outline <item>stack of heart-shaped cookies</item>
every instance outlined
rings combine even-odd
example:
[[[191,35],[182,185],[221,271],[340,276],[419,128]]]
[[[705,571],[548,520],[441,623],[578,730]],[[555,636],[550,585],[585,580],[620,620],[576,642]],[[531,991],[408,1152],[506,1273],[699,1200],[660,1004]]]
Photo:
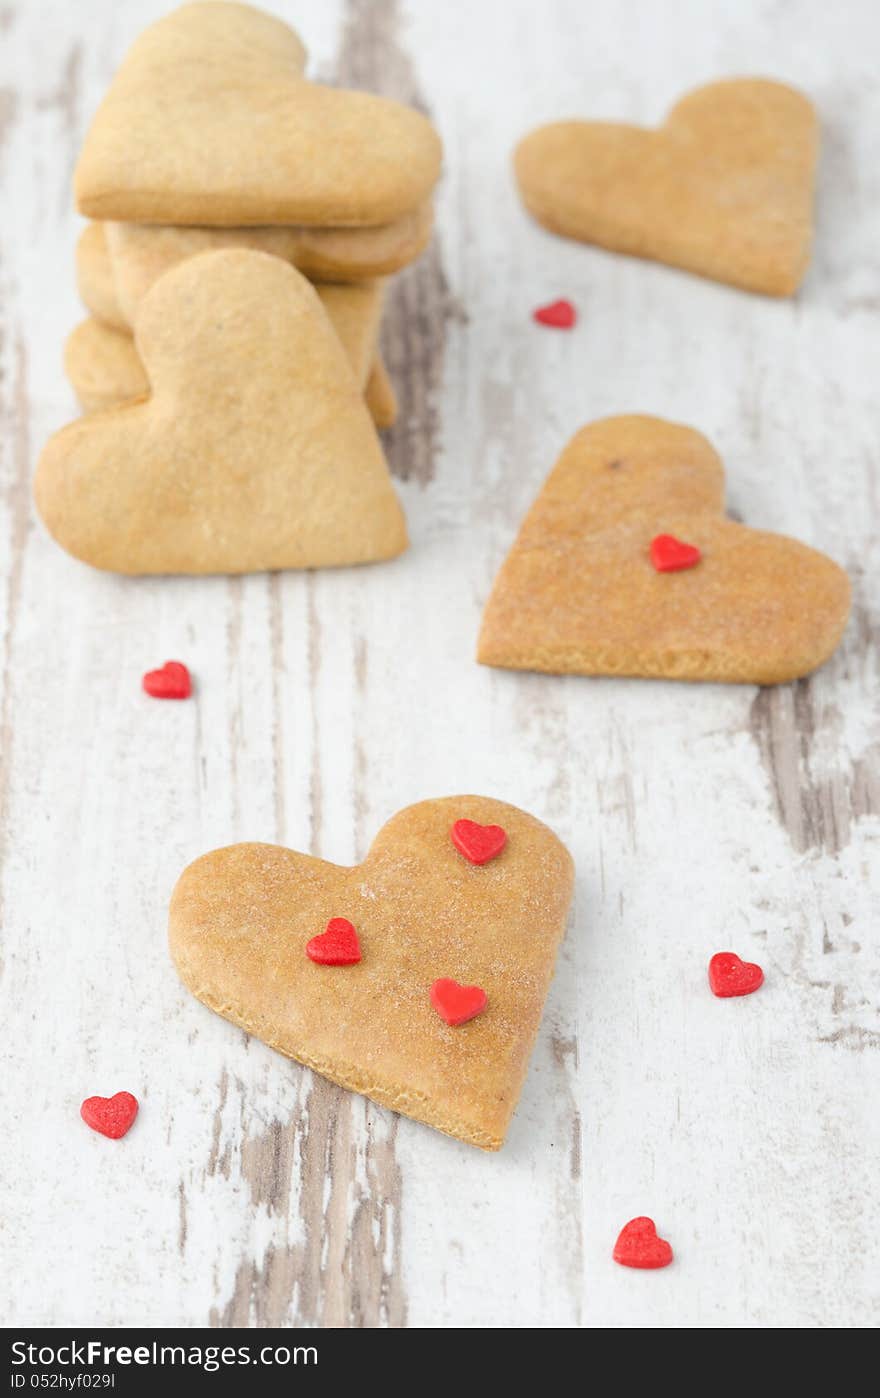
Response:
[[[177,417],[206,416],[205,383],[211,382],[211,440],[235,437],[240,408],[230,413],[229,393],[246,375],[263,382],[250,407],[265,410],[294,378],[305,391],[314,435],[297,449],[330,460],[322,434],[340,416],[352,418],[345,486],[306,463],[305,474],[330,506],[324,534],[351,534],[347,512],[364,502],[355,459],[364,457],[366,477],[375,476],[377,448],[363,404],[377,427],[389,426],[396,416],[395,397],[377,349],[386,279],[416,259],[431,238],[433,189],[440,169],[441,143],[428,119],[408,107],[371,94],[333,89],[306,80],[304,45],[286,24],[249,6],[205,0],[181,8],[148,28],[132,46],[92,122],[77,166],[75,187],[78,210],[90,219],[77,246],[79,292],[91,316],[70,335],[65,352],[66,373],[86,413],[147,400],[147,417],[122,416],[116,424],[128,447],[135,427],[156,446],[163,406],[175,400]],[[126,538],[92,540],[74,551],[91,563],[131,571],[211,571],[363,561],[401,551],[406,535],[390,482],[385,483],[386,520],[362,548],[338,547],[325,538],[315,552],[298,544],[262,552],[253,520],[249,540],[229,541],[230,510],[199,512],[200,481],[185,471],[175,499],[159,499],[148,548],[131,536],[148,523],[131,519]],[[77,459],[70,470],[71,437],[62,433],[49,445],[50,468],[38,474],[37,495],[46,522],[65,546],[95,533],[95,520],[77,519],[88,496],[93,517],[102,507],[100,483],[89,480],[88,462],[104,473],[107,465],[88,426],[77,438]],[[182,547],[162,548],[163,502],[179,533],[182,493],[190,517]],[[150,304],[155,294],[179,341],[156,335]],[[264,492],[263,505],[271,517],[292,497],[289,490],[272,499]],[[154,495],[150,483],[126,481],[123,495]],[[234,480],[216,481],[206,488],[216,507],[219,489],[235,494]],[[186,354],[210,349],[217,359],[192,366]],[[295,312],[287,333],[277,322],[281,303]],[[285,443],[275,442],[284,471],[295,470]],[[258,427],[240,473],[262,447]],[[193,461],[209,443],[190,432]],[[199,402],[180,394],[183,382],[198,386]],[[192,266],[186,278],[165,282],[185,261]],[[267,255],[284,267],[285,277],[266,269]],[[190,313],[193,306],[206,318],[197,327]],[[159,359],[148,362],[147,345],[158,348]],[[227,335],[210,335],[211,318]]]

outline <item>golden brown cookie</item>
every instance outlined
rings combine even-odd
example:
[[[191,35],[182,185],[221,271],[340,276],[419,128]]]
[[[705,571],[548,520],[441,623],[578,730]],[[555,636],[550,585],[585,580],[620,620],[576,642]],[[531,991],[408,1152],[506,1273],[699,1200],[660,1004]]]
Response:
[[[35,482],[36,503],[51,534],[70,552],[95,566],[125,573],[228,573],[350,564],[394,557],[407,546],[405,524],[376,433],[340,341],[313,287],[291,266],[268,254],[236,249],[191,257],[164,275],[142,301],[134,338],[153,390],[149,399],[83,418],[54,434],[41,455]]]
[[[87,224],[77,244],[77,283],[80,296],[93,318],[75,327],[65,346],[65,371],[80,404],[87,413],[119,404],[147,392],[147,377],[130,336],[138,301],[163,271],[195,252],[223,246],[258,246],[263,238],[262,250],[279,255],[283,240],[293,234],[368,238],[385,230],[311,230],[257,229],[218,230],[94,223]],[[397,397],[375,344],[386,282],[378,280],[360,286],[349,282],[316,284],[316,289],[352,362],[356,378],[364,388],[367,404],[376,426],[383,430],[397,421]],[[123,249],[113,268],[107,238]]]
[[[152,247],[155,254],[164,248],[161,256],[133,257],[113,260],[107,243],[113,241],[112,232],[124,226],[92,222],[83,232],[77,245],[77,281],[81,299],[93,316],[114,328],[131,330],[139,302],[158,276],[185,257],[225,246],[250,246],[249,240],[234,238],[224,241],[225,233],[233,231],[144,228],[139,231],[160,235]],[[316,288],[354,362],[357,377],[372,364],[375,340],[385,292],[385,278],[359,283],[351,281],[317,283]],[[290,230],[264,230],[250,230],[258,234],[270,233],[285,236]],[[257,249],[279,255],[278,247],[265,246]],[[189,233],[196,235],[192,243],[186,238]],[[235,234],[247,234],[249,230],[234,230]],[[132,247],[145,247],[136,240]],[[176,255],[168,256],[172,246]]]
[[[304,227],[196,228],[108,222],[99,226],[105,230],[106,254],[111,264],[115,288],[122,314],[130,324],[137,304],[159,275],[187,256],[224,247],[241,246],[275,254],[290,262],[314,282],[354,282],[382,277],[401,269],[416,259],[430,241],[433,219],[432,203],[428,202],[392,224],[374,228],[310,228]]]
[[[370,373],[376,358],[380,323],[385,294],[385,281],[375,281],[366,283],[315,286],[315,291],[335,331],[350,362],[358,388],[363,392],[366,388]]]
[[[88,413],[103,410],[146,395],[149,391],[147,375],[136,349],[132,335],[91,317],[76,326],[66,341],[64,352],[65,373],[83,410]],[[396,414],[389,417],[389,400],[386,392],[394,393],[381,359],[377,354],[367,368],[366,382],[363,389],[366,403],[377,428],[387,428],[395,419]],[[344,344],[359,382],[357,351]],[[332,307],[325,306],[333,323]],[[323,287],[315,287],[321,299]]]
[[[104,223],[91,222],[83,229],[76,246],[76,276],[77,290],[81,300],[90,314],[107,325],[119,330],[130,330],[130,323],[123,314],[118,297],[114,272],[107,249]]]
[[[818,124],[813,106],[801,93],[778,82],[759,79],[733,79],[710,84],[683,97],[658,130],[605,122],[563,121],[533,131],[520,143],[515,154],[515,171],[524,202],[534,217],[552,231],[609,249],[670,264],[725,283],[775,296],[792,295],[805,274],[810,255],[814,177],[818,145]]]
[[[518,808],[483,797],[466,796],[424,801],[400,812],[380,831],[363,863],[349,869],[269,844],[239,844],[204,855],[184,871],[172,896],[169,927],[170,951],[182,981],[203,1003],[276,1049],[347,1088],[467,1142],[492,1151],[501,1146],[526,1073],[573,891],[573,865],[567,850],[546,826]],[[450,1027],[432,1006],[431,987],[440,978],[482,988],[488,997],[485,1009],[467,1023]],[[350,965],[316,965],[305,952],[307,944],[337,918],[348,919],[355,931],[362,960]],[[455,848],[449,833],[459,819],[502,827],[508,838],[500,854],[475,866]]]
[[[724,516],[724,470],[711,444],[695,430],[645,415],[608,418],[583,427],[566,447],[532,507],[498,575],[484,613],[477,658],[486,665],[560,673],[633,676],[770,684],[798,678],[822,664],[838,645],[849,615],[850,589],[847,574],[826,556],[790,538],[743,527]],[[675,571],[659,571],[652,561],[655,543],[667,537]],[[697,549],[701,556],[694,566],[681,567],[682,544]]]
[[[84,412],[89,413],[117,406],[128,401],[149,395],[149,383],[131,334],[91,317],[78,324],[68,337],[64,347],[64,371]]]
[[[409,214],[427,201],[439,175],[442,146],[430,122],[416,110],[374,95],[326,87],[304,79],[305,50],[295,33],[283,22],[246,5],[206,0],[183,6],[147,28],[131,47],[93,120],[75,172],[77,208],[88,217],[129,222],[220,226],[298,224],[352,227],[386,225]]]
[[[373,363],[365,389],[366,404],[376,425],[381,430],[393,426],[398,417],[398,404],[395,392],[386,368],[381,356],[377,356]]]

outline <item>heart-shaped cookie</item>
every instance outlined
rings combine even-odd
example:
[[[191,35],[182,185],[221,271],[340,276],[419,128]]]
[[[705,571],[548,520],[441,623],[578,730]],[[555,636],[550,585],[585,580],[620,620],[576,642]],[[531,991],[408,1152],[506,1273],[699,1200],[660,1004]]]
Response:
[[[122,311],[117,293],[115,273],[108,251],[105,224],[100,222],[89,222],[83,229],[77,242],[75,260],[77,290],[81,300],[88,311],[105,325],[131,333],[131,326]]]
[[[227,247],[248,247],[282,257],[315,282],[344,283],[372,280],[392,274],[416,259],[429,241],[433,223],[432,207],[429,201],[394,223],[374,228],[256,227],[221,228],[154,225],[110,222],[87,226],[101,229],[122,315],[132,324],[137,305],[159,276],[186,257]],[[83,258],[88,259],[90,248],[84,232],[80,240],[85,246]]]
[[[377,428],[381,430],[392,427],[398,418],[398,403],[395,391],[381,354],[377,354],[371,367],[364,392],[366,405]]]
[[[149,393],[149,382],[131,334],[90,317],[78,325],[69,335],[64,348],[64,371],[83,411],[89,413],[116,406]],[[380,429],[393,425],[397,415],[397,400],[386,369],[377,350],[369,360],[365,355],[371,342],[364,323],[356,316],[336,316],[336,302],[359,287],[327,284],[315,288],[350,359],[357,380],[364,376],[364,400],[376,427]]]
[[[131,333],[141,301],[161,275],[187,258],[203,252],[242,247],[283,257],[311,280],[311,275],[292,257],[284,256],[284,241],[293,231],[282,229],[179,229],[94,222],[87,225],[77,244],[77,279],[80,296],[90,313],[108,326]],[[387,283],[381,278],[348,278],[316,283],[315,288],[344,343],[346,321],[351,321],[353,327],[370,326],[375,338]],[[357,230],[333,230],[334,236],[354,235]],[[123,252],[111,254],[111,244],[121,245]],[[358,230],[365,235],[376,230]]]
[[[347,869],[270,844],[241,844],[207,854],[185,869],[171,898],[170,949],[181,979],[202,1002],[274,1047],[353,1091],[485,1149],[500,1148],[521,1088],[572,895],[573,867],[568,851],[547,827],[520,809],[486,798],[466,796],[425,801],[401,811],[381,830],[362,865]],[[502,854],[482,868],[463,860],[450,841],[449,830],[459,817],[503,826],[509,838]],[[304,951],[331,919],[345,917],[357,930],[362,960],[346,967],[316,965]],[[485,1009],[469,1022],[449,1027],[432,1004],[431,989],[440,978],[483,989],[489,999]]]
[[[658,130],[605,122],[565,121],[540,128],[526,136],[515,152],[515,172],[524,202],[534,217],[552,231],[609,249],[670,264],[722,282],[775,296],[791,295],[800,284],[809,261],[818,128],[814,109],[805,96],[781,83],[760,79],[734,79],[710,84],[683,97]]]
[[[149,394],[149,381],[130,333],[112,326],[92,316],[79,323],[65,341],[63,358],[65,374],[83,411],[90,413],[113,407]]]
[[[593,675],[622,675],[769,684],[800,677],[823,663],[837,646],[849,615],[850,591],[847,575],[826,556],[790,538],[747,528],[724,517],[724,467],[709,441],[694,429],[646,416],[608,418],[582,428],[564,450],[528,515],[498,575],[484,613],[477,657],[483,663],[507,668]],[[651,559],[651,542],[664,533],[699,549],[700,561],[684,570],[658,572]]]
[[[94,565],[127,573],[228,573],[360,563],[393,557],[406,547],[405,525],[376,433],[339,340],[313,287],[290,265],[267,254],[233,248],[189,258],[166,273],[144,298],[137,316],[136,345],[153,390],[149,398],[74,422],[49,440],[38,465],[35,488],[39,510],[51,533],[68,551]]]
[[[130,327],[141,300],[161,273],[196,252],[221,248],[223,233],[282,235],[290,231],[281,229],[245,230],[171,229],[91,223],[85,227],[77,246],[77,277],[80,296],[93,316],[76,327],[65,344],[64,371],[86,413],[117,405],[149,392],[147,375],[134,344]],[[314,287],[348,356],[376,427],[389,427],[396,418],[397,407],[394,392],[378,353],[378,336],[385,291],[384,280],[355,283],[322,283]],[[124,228],[133,236],[131,261],[124,255],[113,267],[106,237],[111,227],[118,232]],[[370,235],[380,230],[334,230],[340,236]],[[138,256],[138,249],[151,245],[150,235],[155,235],[154,256]],[[124,311],[121,299],[123,283],[127,288]],[[165,236],[177,255],[171,257]],[[247,237],[239,245],[251,246]],[[274,252],[272,245],[262,250]]]
[[[439,175],[441,146],[431,123],[417,111],[371,94],[338,90],[304,80],[305,49],[293,31],[281,21],[245,5],[204,0],[186,5],[147,28],[129,50],[92,122],[76,169],[75,188],[79,211],[91,217],[146,223],[201,225],[384,225],[409,214],[426,201]]]
[[[78,239],[76,251],[76,279],[81,300],[92,314],[111,327],[131,331],[139,302],[161,275],[186,257],[230,247],[247,247],[282,257],[320,286],[367,282],[385,277],[418,258],[430,239],[434,215],[430,203],[395,223],[381,228],[337,229],[268,227],[216,228],[187,228],[93,221],[87,224]]]

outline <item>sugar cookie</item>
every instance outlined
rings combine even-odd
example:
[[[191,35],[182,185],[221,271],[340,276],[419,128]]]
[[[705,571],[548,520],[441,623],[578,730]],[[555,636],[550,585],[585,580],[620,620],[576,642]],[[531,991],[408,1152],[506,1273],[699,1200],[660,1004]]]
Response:
[[[34,485],[38,507],[50,532],[70,552],[95,566],[127,573],[228,573],[349,564],[393,557],[406,547],[405,523],[375,431],[349,363],[314,288],[291,266],[268,254],[236,249],[190,257],[160,278],[142,302],[136,321],[136,345],[153,389],[149,398],[81,419],[56,433],[42,452]]]
[[[130,48],[91,124],[75,172],[77,208],[88,217],[129,222],[220,226],[267,225],[380,226],[409,215],[428,199],[440,172],[441,143],[430,122],[416,110],[373,94],[335,89],[304,79],[305,47],[285,23],[246,5],[204,0],[183,6],[147,28]]]
[[[150,391],[147,376],[131,334],[90,317],[78,325],[69,335],[64,348],[64,371],[84,412],[100,411],[146,395]],[[393,388],[382,360],[377,353],[366,365],[368,372],[363,390],[366,404],[377,428],[386,428],[395,422],[397,406]],[[352,327],[354,346],[343,343],[359,382],[361,376],[360,331],[356,325]],[[339,330],[334,321],[332,297],[327,302],[321,293],[328,288],[315,287],[338,334]]]
[[[679,100],[659,130],[595,121],[563,121],[535,130],[523,139],[515,153],[515,170],[523,200],[536,219],[554,232],[616,251],[663,262],[746,289],[776,296],[789,296],[798,288],[808,265],[812,232],[813,189],[818,145],[818,126],[814,109],[806,97],[784,84],[761,79],[731,79],[704,86]]]
[[[484,613],[477,658],[487,665],[561,673],[635,676],[770,684],[798,678],[822,664],[837,647],[849,614],[850,588],[845,572],[824,555],[792,539],[748,528],[724,517],[724,467],[708,440],[693,429],[645,415],[608,418],[585,426],[566,447],[532,507],[498,575]],[[651,541],[665,532],[699,548],[699,563],[680,571],[659,571],[651,559]]]
[[[547,827],[520,809],[487,798],[466,796],[423,801],[400,812],[380,831],[362,865],[344,868],[271,844],[239,844],[204,855],[182,873],[171,899],[169,934],[172,956],[183,983],[206,1005],[290,1057],[374,1101],[490,1151],[501,1146],[526,1073],[573,891],[573,865],[566,848]],[[461,858],[450,837],[451,826],[460,818],[503,826],[508,837],[503,853],[482,867]],[[431,989],[442,978],[484,991],[485,1007],[466,1023],[446,1024],[432,1002]],[[337,918],[356,928],[357,964],[315,965],[305,948]]]
[[[381,430],[393,426],[398,416],[398,401],[385,364],[381,356],[377,355],[372,365],[365,389],[366,403],[376,425]]]
[[[392,224],[374,228],[249,227],[229,228],[185,227],[109,222],[96,225],[104,232],[105,251],[122,317],[131,324],[137,305],[158,276],[186,257],[226,247],[248,247],[284,258],[314,282],[357,282],[386,276],[414,262],[430,241],[434,215],[429,202]]]

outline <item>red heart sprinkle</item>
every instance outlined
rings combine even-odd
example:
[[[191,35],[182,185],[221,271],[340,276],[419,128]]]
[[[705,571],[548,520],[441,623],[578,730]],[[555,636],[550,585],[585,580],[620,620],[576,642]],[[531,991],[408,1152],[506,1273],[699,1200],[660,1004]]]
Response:
[[[186,666],[179,661],[168,661],[159,669],[148,672],[143,676],[142,685],[147,694],[160,699],[184,699],[190,696],[192,688],[190,674]]]
[[[109,1098],[94,1096],[84,1100],[80,1110],[83,1121],[92,1129],[112,1139],[119,1139],[127,1133],[137,1116],[139,1104],[136,1098],[128,1092],[122,1091]]]
[[[506,832],[502,827],[495,825],[483,825],[468,819],[459,819],[453,825],[450,832],[452,841],[458,851],[473,864],[482,865],[501,853],[507,842]]]
[[[474,1018],[485,1009],[488,997],[485,991],[476,986],[464,986],[452,979],[440,978],[433,983],[430,992],[431,1004],[449,1026],[459,1026]]]
[[[577,317],[575,308],[571,302],[566,299],[560,299],[538,308],[533,313],[533,319],[540,324],[557,328],[569,329],[575,325]]]
[[[721,998],[726,998],[746,995],[754,992],[762,985],[764,978],[762,968],[754,963],[743,962],[737,954],[730,952],[721,952],[712,956],[708,969],[709,983],[714,996]]]
[[[670,535],[662,534],[655,537],[650,543],[650,555],[653,566],[658,572],[680,571],[694,566],[701,560],[701,553],[698,547],[681,541]]]
[[[624,1266],[641,1269],[655,1269],[665,1267],[673,1261],[673,1250],[668,1242],[657,1235],[655,1223],[650,1217],[641,1216],[630,1220],[622,1229],[617,1239],[613,1252],[614,1260]]]
[[[306,953],[311,960],[319,965],[341,966],[357,964],[361,959],[361,951],[356,929],[350,921],[340,916],[329,920],[325,932],[312,938],[306,945]]]

